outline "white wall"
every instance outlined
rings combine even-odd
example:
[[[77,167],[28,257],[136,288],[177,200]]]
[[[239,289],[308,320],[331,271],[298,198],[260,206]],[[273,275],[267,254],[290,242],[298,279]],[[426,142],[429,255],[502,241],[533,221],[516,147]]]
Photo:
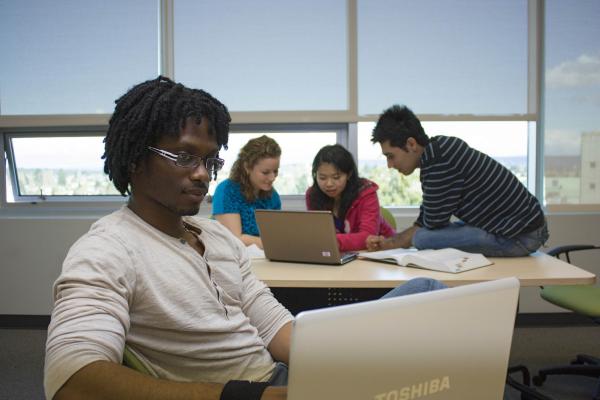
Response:
[[[65,217],[58,218],[40,217],[15,218],[0,217],[0,314],[50,315],[52,304],[52,283],[59,274],[62,262],[70,246],[79,236],[85,232],[96,218],[76,217],[71,218]],[[600,214],[588,215],[554,215],[549,217],[550,239],[549,246],[574,243],[600,244]],[[539,299],[538,288],[526,288],[521,291],[520,312],[547,312],[560,310]],[[591,256],[576,256],[574,264],[600,275],[600,261],[596,254],[596,260]],[[415,217],[398,217],[399,227],[410,224]]]

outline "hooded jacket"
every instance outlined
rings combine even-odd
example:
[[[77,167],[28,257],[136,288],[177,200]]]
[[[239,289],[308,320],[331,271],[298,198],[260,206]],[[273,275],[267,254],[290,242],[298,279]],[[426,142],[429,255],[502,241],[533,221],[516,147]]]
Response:
[[[377,194],[378,184],[363,178],[361,188],[357,197],[352,203],[346,214],[344,224],[344,232],[338,230],[337,237],[338,244],[340,251],[351,251],[366,249],[365,243],[366,239],[369,235],[381,235],[385,237],[393,236],[396,232],[385,220],[380,213],[380,207]],[[305,194],[306,205],[308,210],[314,209],[309,205],[310,193],[313,187],[310,187]]]

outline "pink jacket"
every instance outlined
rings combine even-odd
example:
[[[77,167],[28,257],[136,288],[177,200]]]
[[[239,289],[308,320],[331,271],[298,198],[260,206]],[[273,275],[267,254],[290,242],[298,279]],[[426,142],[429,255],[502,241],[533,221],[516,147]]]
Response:
[[[370,235],[382,235],[386,237],[393,236],[396,232],[383,218],[380,213],[380,208],[377,194],[378,186],[373,182],[363,178],[363,184],[358,196],[351,205],[346,215],[344,232],[337,233],[337,239],[340,251],[346,251],[361,250],[366,248],[365,244],[366,238]],[[311,209],[309,202],[309,195],[311,188],[306,191],[305,198],[307,209]]]

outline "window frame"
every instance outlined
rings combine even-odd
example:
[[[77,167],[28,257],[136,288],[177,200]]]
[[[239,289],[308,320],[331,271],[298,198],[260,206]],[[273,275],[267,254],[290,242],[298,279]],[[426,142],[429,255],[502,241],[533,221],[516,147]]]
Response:
[[[95,211],[105,212],[116,208],[128,198],[120,195],[54,195],[50,196],[30,195],[19,195],[17,168],[12,142],[12,138],[42,138],[54,136],[68,137],[105,136],[108,125],[74,125],[66,126],[22,127],[6,129],[0,128],[0,151],[7,157],[0,171],[0,178],[4,182],[11,180],[13,201],[8,202],[8,194],[6,185],[2,185],[0,208],[16,210],[31,208],[36,208],[50,211],[75,209],[82,212]],[[292,133],[322,131],[334,131],[336,135],[336,142],[347,146],[349,142],[348,133],[348,124],[334,123],[294,123],[290,124],[231,124],[230,129],[230,135],[241,133],[269,134],[274,132],[281,133]],[[281,195],[282,200],[285,204],[286,209],[304,209],[304,195]],[[201,214],[211,214],[205,204],[201,209]],[[4,169],[7,163],[9,169]]]
[[[31,130],[26,128],[22,128],[3,132],[3,142],[8,164],[8,175],[4,178],[11,181],[14,202],[10,203],[26,203],[35,204],[41,202],[62,202],[85,203],[96,202],[103,203],[112,202],[116,202],[123,196],[117,195],[50,195],[46,196],[42,193],[39,195],[25,195],[19,194],[18,174],[12,139],[19,138],[43,138],[55,136],[66,137],[104,137],[106,132],[107,126],[82,126],[80,127],[49,127],[42,130],[38,129]],[[8,192],[3,199],[7,201]]]
[[[19,195],[14,152],[12,148],[12,138],[26,137],[30,138],[55,136],[68,137],[104,136],[108,125],[84,125],[46,126],[23,126],[8,128],[0,128],[0,150],[3,155],[3,161],[0,170],[0,178],[2,182],[0,190],[0,215],[16,216],[39,215],[63,216],[67,217],[76,216],[86,216],[90,215],[99,216],[116,209],[125,203],[128,198],[118,195],[92,196],[72,195],[63,195],[49,196],[43,198],[37,195]],[[13,201],[8,201],[8,188],[4,183],[11,180]]]

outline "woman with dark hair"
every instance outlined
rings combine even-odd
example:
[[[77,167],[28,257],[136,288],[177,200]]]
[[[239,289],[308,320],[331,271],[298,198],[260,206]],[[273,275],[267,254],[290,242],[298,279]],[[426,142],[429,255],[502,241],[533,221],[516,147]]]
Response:
[[[218,185],[213,196],[213,214],[216,220],[223,224],[247,246],[254,244],[261,248],[263,247],[256,222],[254,213],[254,209],[281,209],[281,201],[279,195],[272,185],[277,177],[280,163],[281,149],[276,140],[264,135],[248,141],[242,148],[230,172],[230,177]]]
[[[309,210],[329,210],[333,213],[337,235],[338,244],[341,251],[357,250],[366,249],[365,239],[370,235],[393,236],[396,232],[381,216],[379,203],[376,191],[378,187],[374,182],[358,176],[358,171],[351,153],[340,144],[324,146],[315,156],[312,166],[313,185],[306,192],[306,205]]]

